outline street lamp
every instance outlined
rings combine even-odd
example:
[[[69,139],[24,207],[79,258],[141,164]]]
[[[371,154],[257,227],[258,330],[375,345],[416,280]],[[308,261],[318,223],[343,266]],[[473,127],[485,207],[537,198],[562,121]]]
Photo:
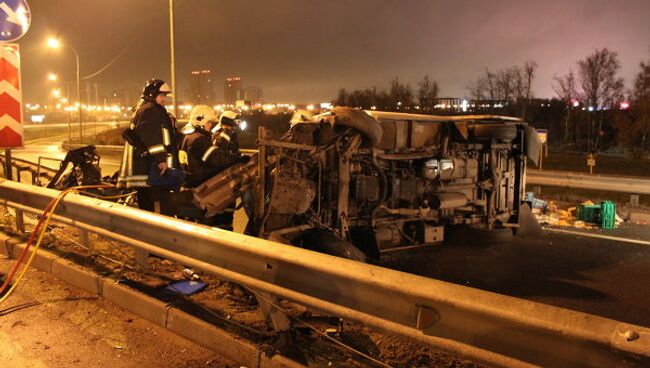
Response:
[[[57,74],[53,73],[49,73],[47,77],[48,80],[54,82],[58,80],[58,78]]]
[[[76,79],[77,95],[77,99],[79,103],[78,112],[79,134],[79,143],[83,145],[83,133],[82,118],[81,97],[80,74],[79,59],[79,55],[76,49],[68,45],[62,44],[60,40],[55,38],[49,38],[47,41],[47,47],[54,49],[58,49],[62,47],[65,47],[72,50],[75,55],[76,59]]]
[[[179,118],[178,111],[177,99],[176,94],[176,86],[175,63],[175,52],[174,41],[175,37],[174,30],[174,0],[169,0],[169,11],[170,33],[170,60],[171,78],[172,100],[174,114],[177,119]]]

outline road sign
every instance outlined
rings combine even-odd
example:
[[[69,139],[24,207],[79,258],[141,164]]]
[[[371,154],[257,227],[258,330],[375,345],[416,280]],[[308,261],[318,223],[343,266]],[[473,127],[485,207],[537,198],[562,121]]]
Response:
[[[16,44],[0,44],[0,147],[5,148],[23,147],[22,100],[20,77],[20,61],[19,46]]]
[[[31,13],[26,0],[0,0],[0,42],[12,42],[17,40],[23,36],[28,30],[31,23]]]
[[[596,155],[590,154],[587,157],[587,164],[589,167],[590,173],[593,173],[593,169],[596,165],[596,161],[595,156]]]

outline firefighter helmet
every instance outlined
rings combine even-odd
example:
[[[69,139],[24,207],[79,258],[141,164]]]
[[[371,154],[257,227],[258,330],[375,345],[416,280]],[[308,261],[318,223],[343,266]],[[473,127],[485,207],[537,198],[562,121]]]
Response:
[[[203,126],[210,122],[215,122],[218,120],[217,115],[213,108],[207,105],[197,105],[190,111],[189,121],[192,125],[197,126]]]
[[[228,125],[236,127],[239,127],[240,121],[239,116],[240,115],[235,112],[230,110],[226,110],[220,115],[219,120],[219,124],[222,125]]]
[[[159,79],[150,79],[146,84],[142,92],[142,97],[146,100],[151,101],[155,99],[159,94],[170,94],[171,90],[170,86],[163,81]]]

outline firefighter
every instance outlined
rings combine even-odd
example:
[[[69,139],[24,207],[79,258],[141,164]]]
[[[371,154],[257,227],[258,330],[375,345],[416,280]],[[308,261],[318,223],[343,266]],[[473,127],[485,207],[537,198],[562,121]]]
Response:
[[[126,142],[118,180],[118,187],[125,188],[135,188],[139,208],[168,215],[173,215],[174,210],[170,203],[170,191],[180,179],[176,173],[183,173],[177,169],[178,163],[177,151],[178,139],[173,119],[164,107],[166,97],[171,91],[170,87],[164,81],[157,79],[151,79],[145,85],[129,127],[122,134]]]
[[[183,137],[181,143],[179,153],[179,159],[183,169],[186,173],[185,186],[191,188],[197,187],[205,181],[231,165],[239,161],[239,156],[229,151],[228,146],[225,141],[217,145],[211,144],[211,135],[210,131],[217,125],[217,115],[211,107],[206,105],[197,105],[192,110],[190,114],[189,122],[182,130]]]
[[[212,146],[224,148],[228,154],[239,158],[238,162],[247,162],[249,156],[242,156],[240,150],[238,136],[238,131],[240,127],[240,121],[239,116],[235,111],[226,110],[220,114],[218,122],[212,129]],[[221,213],[214,216],[214,221],[215,225],[223,229],[233,231],[234,213],[236,209],[236,203],[234,202]]]
[[[239,115],[233,111],[225,110],[219,117],[218,123],[212,130],[213,135],[212,136],[213,145],[218,146],[226,146],[229,153],[241,156],[238,137],[238,131],[240,127],[240,122]]]

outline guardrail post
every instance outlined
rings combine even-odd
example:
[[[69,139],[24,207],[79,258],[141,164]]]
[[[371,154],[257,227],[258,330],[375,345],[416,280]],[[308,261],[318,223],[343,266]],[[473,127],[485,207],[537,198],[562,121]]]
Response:
[[[258,303],[262,309],[264,314],[276,332],[288,331],[291,327],[291,322],[284,311],[277,307],[280,302],[278,298],[269,293],[256,290],[254,290],[254,294],[258,296],[257,299]]]
[[[637,194],[631,194],[630,197],[630,205],[634,207],[635,207],[639,206],[639,195]]]
[[[89,239],[89,234],[88,230],[79,228],[80,234],[80,240],[82,245],[87,248],[92,249],[92,246]]]
[[[148,256],[149,258],[149,254],[150,253],[145,250],[136,247],[135,252],[135,258],[136,264],[137,264],[145,269],[149,269],[149,265],[147,261]]]
[[[22,210],[16,209],[15,212],[15,216],[16,228],[19,232],[23,233],[25,232],[24,213]]]
[[[5,178],[8,180],[13,180],[12,163],[11,150],[9,149],[5,149],[5,158],[4,162]]]

